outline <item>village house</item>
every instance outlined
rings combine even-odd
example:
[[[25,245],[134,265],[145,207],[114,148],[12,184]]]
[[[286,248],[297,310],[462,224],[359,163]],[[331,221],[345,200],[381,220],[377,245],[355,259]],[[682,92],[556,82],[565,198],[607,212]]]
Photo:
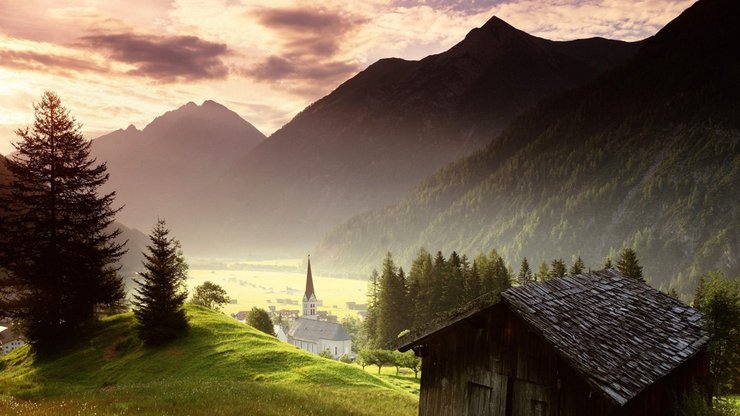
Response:
[[[23,338],[8,327],[4,326],[0,326],[0,349],[1,355],[4,355],[26,344]]]
[[[319,354],[325,351],[329,351],[332,357],[336,359],[345,354],[351,355],[351,339],[345,329],[338,323],[319,320],[318,301],[315,293],[309,256],[307,272],[306,287],[302,302],[303,306],[303,315],[294,321],[287,335],[288,342],[311,353]]]
[[[412,349],[423,358],[419,411],[419,415],[504,415],[508,416],[621,415],[673,415],[678,398],[694,387],[706,393],[708,373],[706,350],[707,336],[702,327],[702,315],[697,311],[637,280],[626,278],[611,269],[512,288],[498,296],[483,297],[401,338],[398,344],[402,352]]]

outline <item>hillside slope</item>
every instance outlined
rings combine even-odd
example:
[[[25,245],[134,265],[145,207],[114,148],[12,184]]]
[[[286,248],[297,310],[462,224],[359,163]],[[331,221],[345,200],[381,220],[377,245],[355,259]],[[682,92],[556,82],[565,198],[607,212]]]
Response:
[[[637,249],[649,280],[659,287],[673,286],[686,295],[692,294],[694,277],[713,268],[740,274],[740,192],[740,55],[740,3],[728,0],[701,0],[647,41],[633,61],[585,87],[548,100],[522,116],[484,150],[446,167],[424,181],[399,204],[355,217],[331,232],[314,252],[317,266],[365,271],[377,265],[387,249],[393,251],[405,265],[420,247],[475,253],[495,248],[516,267],[526,255],[532,264],[562,256],[571,264],[571,255],[581,255],[589,266],[600,267],[605,257],[628,245]]]
[[[357,213],[395,201],[407,192],[420,180],[442,166],[482,147],[518,114],[546,96],[584,83],[632,56],[638,44],[594,38],[564,42],[556,42],[531,36],[494,17],[482,27],[472,30],[461,42],[445,52],[416,61],[397,59],[380,60],[340,86],[330,94],[309,106],[245,157],[205,193],[197,205],[205,208],[191,217],[200,218],[217,217],[221,222],[203,221],[197,234],[205,244],[220,240],[220,245],[240,253],[270,249],[284,257],[288,248],[303,253],[307,244],[314,244],[328,228]]]
[[[120,315],[105,319],[91,341],[62,356],[37,362],[24,347],[0,359],[0,404],[21,414],[77,414],[82,410],[86,414],[133,414],[274,415],[301,414],[410,415],[416,412],[416,398],[389,385],[356,367],[321,358],[290,346],[221,314],[197,307],[188,307],[191,329],[187,336],[165,347],[152,349],[143,347],[135,334],[132,314]]]

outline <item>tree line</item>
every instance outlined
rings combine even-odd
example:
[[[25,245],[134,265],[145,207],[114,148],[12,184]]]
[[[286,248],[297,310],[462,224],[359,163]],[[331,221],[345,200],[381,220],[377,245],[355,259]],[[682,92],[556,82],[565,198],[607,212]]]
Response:
[[[433,256],[423,248],[413,261],[408,273],[396,265],[390,252],[386,254],[379,272],[373,271],[369,279],[367,295],[368,301],[367,314],[359,342],[359,347],[386,347],[392,344],[403,330],[419,327],[448,311],[459,307],[485,294],[499,294],[515,284],[522,285],[582,273],[589,271],[579,256],[569,268],[561,258],[541,262],[536,273],[531,269],[527,258],[523,258],[517,274],[495,250],[478,254],[472,261],[465,255],[460,255],[454,250],[447,258],[440,250]],[[645,282],[636,252],[630,248],[625,248],[620,253],[615,266],[608,257],[603,268],[615,268],[624,275]]]

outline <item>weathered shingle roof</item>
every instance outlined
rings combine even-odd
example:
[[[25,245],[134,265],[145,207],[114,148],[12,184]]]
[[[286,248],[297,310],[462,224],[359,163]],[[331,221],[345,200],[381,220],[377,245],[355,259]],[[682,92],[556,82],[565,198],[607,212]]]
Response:
[[[315,342],[320,339],[338,341],[350,340],[350,337],[344,328],[340,324],[304,318],[300,318],[295,320],[289,331],[288,337],[304,341]]]
[[[671,371],[699,351],[708,339],[704,330],[701,313],[671,298],[643,283],[622,276],[611,269],[512,288],[502,293],[504,303],[555,348],[562,357],[581,373],[590,385],[620,406],[626,403],[641,391]],[[485,296],[460,309],[450,312],[420,329],[406,335],[398,340],[399,349],[404,351],[422,343],[447,327],[493,307],[499,301],[495,296]]]
[[[622,276],[610,269],[510,289],[502,294],[504,301],[524,320],[540,333],[572,365],[585,376],[588,382],[621,406],[644,389],[698,352],[708,339],[702,327],[702,314],[643,283]]]

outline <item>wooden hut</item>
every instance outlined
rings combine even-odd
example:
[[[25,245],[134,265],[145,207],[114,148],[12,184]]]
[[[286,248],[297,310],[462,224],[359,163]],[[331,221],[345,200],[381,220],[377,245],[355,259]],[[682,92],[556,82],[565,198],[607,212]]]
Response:
[[[512,288],[497,297],[483,297],[401,338],[398,344],[401,351],[412,349],[423,358],[419,415],[499,415],[503,416],[628,415],[658,416],[675,414],[677,399],[694,386],[706,393],[708,373],[706,354],[707,335],[702,328],[702,315],[697,311],[637,280],[626,278],[611,269]]]

